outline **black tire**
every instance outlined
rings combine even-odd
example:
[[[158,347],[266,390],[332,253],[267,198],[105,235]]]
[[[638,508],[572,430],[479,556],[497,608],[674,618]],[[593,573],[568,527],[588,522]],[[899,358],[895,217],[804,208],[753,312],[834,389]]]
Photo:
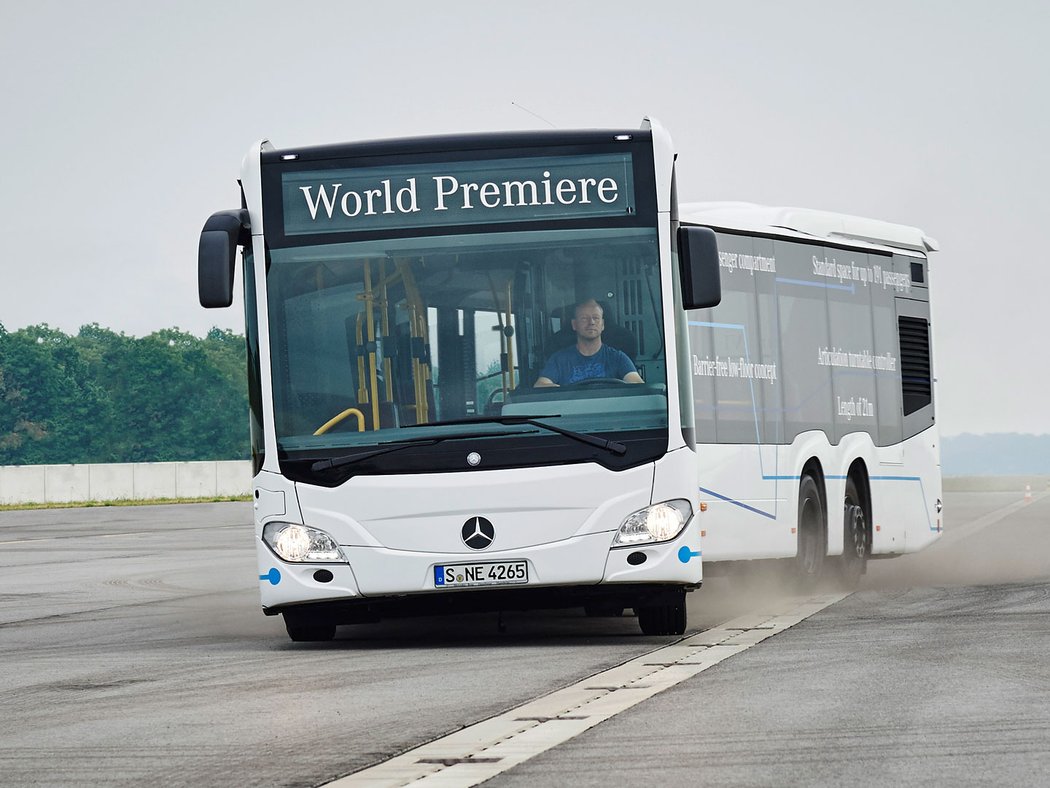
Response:
[[[639,625],[643,634],[648,635],[683,635],[687,626],[687,611],[684,592],[677,601],[660,605],[640,607],[636,610]]]
[[[805,592],[812,591],[819,583],[823,574],[827,548],[826,525],[819,485],[813,477],[807,474],[800,480],[797,527],[797,550],[793,568],[794,577],[799,590]]]
[[[323,642],[332,641],[337,627],[334,623],[303,618],[286,613],[284,617],[287,632],[292,642]]]
[[[846,484],[843,507],[844,525],[844,537],[843,552],[838,564],[839,580],[845,588],[851,590],[856,588],[866,571],[869,550],[868,543],[867,518],[857,486],[853,478],[849,478]]]

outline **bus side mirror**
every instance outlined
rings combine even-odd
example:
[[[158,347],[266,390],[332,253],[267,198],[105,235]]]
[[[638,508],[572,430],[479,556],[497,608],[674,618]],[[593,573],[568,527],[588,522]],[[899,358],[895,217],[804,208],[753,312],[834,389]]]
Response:
[[[679,257],[681,268],[681,276],[683,303],[684,308],[688,310],[712,307],[718,305],[721,299],[720,273],[716,234],[709,227],[679,227],[678,236]]]
[[[202,306],[208,308],[230,307],[233,297],[233,286],[237,246],[251,243],[249,213],[245,209],[217,212],[208,219],[201,232],[198,254],[198,275],[199,299]]]

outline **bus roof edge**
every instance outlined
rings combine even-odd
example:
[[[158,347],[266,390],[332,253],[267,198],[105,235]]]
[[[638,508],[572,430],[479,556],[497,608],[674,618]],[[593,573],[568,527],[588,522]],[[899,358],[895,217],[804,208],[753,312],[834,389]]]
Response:
[[[786,230],[829,240],[855,241],[924,252],[939,251],[938,241],[926,235],[920,228],[850,215],[804,208],[767,206],[743,202],[703,202],[681,204],[680,219],[687,223],[709,224],[722,228],[771,233]]]

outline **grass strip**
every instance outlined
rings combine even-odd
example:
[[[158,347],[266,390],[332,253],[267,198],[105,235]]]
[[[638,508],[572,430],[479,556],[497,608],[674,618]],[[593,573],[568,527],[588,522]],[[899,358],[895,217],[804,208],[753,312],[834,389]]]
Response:
[[[225,496],[194,498],[123,499],[100,501],[0,504],[0,511],[32,510],[41,509],[58,509],[127,506],[140,506],[197,503],[240,502],[247,502],[251,500],[250,494],[242,496]]]

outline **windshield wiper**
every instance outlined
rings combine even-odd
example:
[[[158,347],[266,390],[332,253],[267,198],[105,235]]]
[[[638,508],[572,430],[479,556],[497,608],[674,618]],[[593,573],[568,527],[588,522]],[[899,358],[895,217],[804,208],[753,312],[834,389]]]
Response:
[[[315,472],[335,468],[344,467],[371,458],[413,447],[435,445],[448,440],[495,437],[520,434],[516,432],[491,432],[487,433],[460,433],[443,435],[432,438],[420,438],[403,440],[380,444],[380,448],[362,453],[318,460],[311,465],[311,470]],[[413,425],[417,426],[431,426],[429,425]]]
[[[505,425],[514,425],[525,424],[548,430],[585,444],[599,448],[620,456],[626,453],[627,447],[621,443],[604,439],[590,434],[569,430],[539,421],[538,419],[558,418],[559,414],[541,415],[522,415],[483,416],[471,417],[433,422],[415,426],[424,427],[494,423]]]
[[[422,439],[402,441],[384,445],[380,448],[362,453],[318,460],[311,465],[311,470],[316,472],[336,467],[340,467],[358,462],[367,459],[419,445],[433,445],[439,443],[441,439],[429,439]]]
[[[476,424],[527,425],[551,431],[582,443],[599,448],[620,456],[626,453],[627,447],[621,443],[551,425],[537,420],[559,417],[556,413],[552,415],[531,415],[483,416],[432,422],[412,426],[419,427],[435,427]],[[476,438],[499,437],[522,433],[495,432],[497,433],[458,433],[427,438],[419,438],[380,444],[379,448],[361,453],[318,460],[311,465],[311,470],[315,472],[347,466],[375,457],[413,447],[434,445],[449,440]]]

